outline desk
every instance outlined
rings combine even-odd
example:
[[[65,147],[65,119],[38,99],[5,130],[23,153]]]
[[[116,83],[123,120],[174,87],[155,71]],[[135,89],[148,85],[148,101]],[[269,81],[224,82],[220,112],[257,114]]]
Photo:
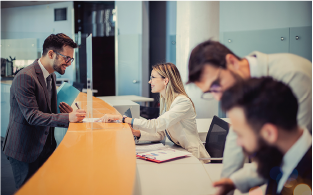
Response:
[[[82,195],[89,194],[154,195],[168,195],[177,194],[181,195],[214,194],[215,190],[212,186],[213,178],[219,177],[220,173],[219,174],[213,166],[214,171],[211,172],[212,166],[206,167],[206,164],[202,164],[196,157],[192,156],[163,163],[156,163],[140,159],[136,159],[135,152],[135,146],[132,134],[128,125],[121,123],[93,123],[93,126],[97,126],[94,130],[88,129],[90,123],[70,123],[68,130],[61,143],[55,151],[43,165],[26,183],[16,194],[18,195],[29,194],[35,195],[48,194],[69,194]],[[97,98],[93,97],[93,118],[101,117],[104,113],[117,114],[117,110],[105,102]],[[86,109],[87,103],[87,95],[81,92],[76,100],[80,102],[82,109]],[[176,146],[168,140],[165,140],[165,146],[180,150],[185,150]],[[221,164],[217,165],[221,168]]]
[[[212,182],[216,181],[220,179],[220,176],[222,171],[223,165],[220,163],[213,164],[213,163],[211,164],[204,164],[204,167],[207,172],[209,175]],[[268,184],[265,184],[260,187],[257,188],[249,193],[242,193],[238,190],[235,190],[234,195],[261,195],[265,194],[266,189],[267,185]],[[244,166],[245,167],[251,166],[251,163],[245,163]],[[262,194],[261,192],[262,190]]]
[[[150,98],[144,97],[133,95],[124,95],[122,96],[100,96],[96,98],[98,98],[104,100],[102,101],[118,100],[130,100],[134,102],[146,102],[146,107],[148,103],[149,102],[153,102],[154,100],[154,98]]]
[[[94,126],[98,126],[95,131],[87,128],[90,123],[70,123],[68,130],[61,143],[55,151],[43,165],[25,184],[16,194],[18,195],[27,194],[37,195],[62,194],[66,195],[69,194],[81,195],[92,194],[118,194],[123,195],[132,194],[135,179],[136,167],[135,147],[132,133],[128,125],[119,123],[94,123]],[[94,117],[101,117],[104,113],[117,114],[117,110],[98,98],[93,97],[93,105]],[[86,109],[87,101],[87,95],[81,92],[75,101],[80,101],[82,109]]]
[[[145,160],[138,158],[136,160],[137,165],[136,174],[136,180],[134,190],[134,195],[171,195],[175,194],[184,195],[211,194],[213,194],[215,189],[212,186],[212,182],[203,165],[196,157],[192,156],[162,163],[157,163]],[[165,143],[166,147],[172,148],[180,150],[184,150],[183,148],[175,146],[167,138]]]
[[[119,113],[123,114],[130,108],[132,114],[132,118],[139,118],[140,116],[140,105],[137,103],[130,100],[112,99],[108,99],[104,101],[106,102],[115,108]]]

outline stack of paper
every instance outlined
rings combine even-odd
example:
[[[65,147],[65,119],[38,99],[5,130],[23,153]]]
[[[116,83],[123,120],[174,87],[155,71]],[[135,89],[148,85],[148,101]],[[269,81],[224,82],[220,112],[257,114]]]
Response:
[[[165,148],[167,149],[153,151],[149,152],[142,153],[135,155],[138,157],[147,160],[160,163],[161,162],[163,162],[174,159],[191,155],[193,155],[189,152],[185,151],[181,151],[168,148]]]
[[[145,145],[136,145],[136,153],[145,152],[153,151],[158,150],[166,149],[166,147],[161,143],[157,144],[153,144]]]

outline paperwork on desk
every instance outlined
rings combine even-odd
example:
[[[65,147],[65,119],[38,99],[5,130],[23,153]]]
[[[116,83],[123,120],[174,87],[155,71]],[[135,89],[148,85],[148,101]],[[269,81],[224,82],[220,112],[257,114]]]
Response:
[[[84,117],[83,122],[95,122],[100,119],[98,118],[85,118]]]
[[[80,91],[71,85],[66,82],[62,82],[64,83],[57,89],[57,105],[58,113],[60,113],[60,111],[59,106],[60,102],[64,102],[71,106],[74,101],[77,97],[80,92]]]
[[[161,143],[157,144],[153,144],[145,145],[136,145],[136,153],[139,153],[152,151],[166,149],[166,147]]]
[[[149,152],[139,153],[135,156],[146,160],[147,160],[159,163],[175,159],[187,156],[192,155],[190,152],[177,150],[169,148],[166,148],[166,149],[151,151]]]

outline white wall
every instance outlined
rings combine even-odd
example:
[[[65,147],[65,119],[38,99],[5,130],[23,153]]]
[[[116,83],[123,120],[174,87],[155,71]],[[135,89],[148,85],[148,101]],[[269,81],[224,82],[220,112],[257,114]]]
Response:
[[[312,26],[312,1],[220,1],[220,32],[236,31],[255,30],[273,29],[280,28],[298,27],[307,26]]]
[[[188,63],[190,54],[192,49],[198,44],[212,37],[215,40],[219,40],[219,2],[213,1],[196,2],[178,1],[177,4],[177,25],[176,48],[176,65],[179,70],[182,77],[183,83],[186,83],[188,79]],[[208,101],[201,99],[201,90],[193,84],[190,84],[185,86],[187,93],[192,100],[194,102],[197,114],[197,118],[211,118],[215,115],[218,115],[218,103],[216,100]]]
[[[62,2],[43,5],[29,6],[18,7],[10,8],[5,8],[1,9],[1,39],[20,39],[35,38],[37,39],[37,43],[36,47],[38,52],[42,53],[42,46],[44,41],[50,34],[63,33],[75,40],[73,26],[74,28],[73,7],[73,1],[69,2]],[[67,21],[54,21],[54,8],[67,8]],[[72,83],[74,72],[74,64],[72,64],[72,68],[66,70],[65,74],[60,77],[64,78],[68,78]]]

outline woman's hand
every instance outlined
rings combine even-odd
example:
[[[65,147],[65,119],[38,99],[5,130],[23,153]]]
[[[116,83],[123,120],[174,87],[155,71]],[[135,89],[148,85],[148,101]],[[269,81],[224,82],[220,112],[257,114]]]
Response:
[[[141,135],[141,134],[140,130],[136,130],[132,128],[130,124],[129,125],[129,126],[131,129],[133,135],[137,137],[140,137]]]
[[[122,115],[121,115],[105,114],[105,115],[96,121],[97,122],[106,122],[104,123],[112,122],[116,120],[118,120],[122,121],[123,118]]]

